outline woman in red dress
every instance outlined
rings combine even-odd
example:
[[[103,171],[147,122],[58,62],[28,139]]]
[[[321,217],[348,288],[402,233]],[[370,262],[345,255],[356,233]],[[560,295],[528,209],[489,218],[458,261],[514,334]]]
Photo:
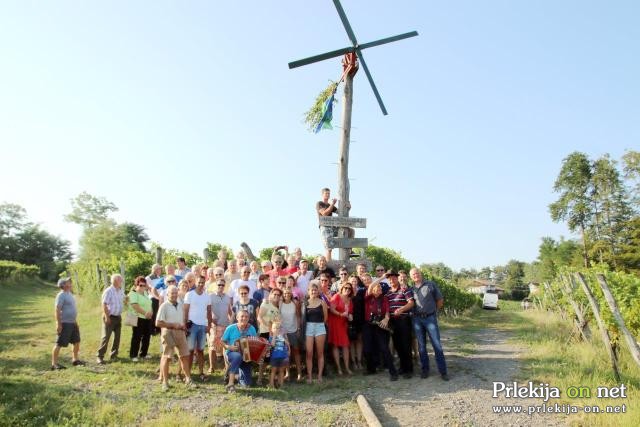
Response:
[[[348,321],[352,321],[353,306],[351,302],[351,298],[353,293],[352,285],[347,282],[340,287],[339,292],[331,298],[328,320],[329,326],[329,332],[328,341],[333,346],[332,350],[333,356],[339,375],[342,375],[342,372],[339,355],[339,350],[341,347],[345,370],[348,375],[353,374],[349,368],[350,353],[349,355]]]

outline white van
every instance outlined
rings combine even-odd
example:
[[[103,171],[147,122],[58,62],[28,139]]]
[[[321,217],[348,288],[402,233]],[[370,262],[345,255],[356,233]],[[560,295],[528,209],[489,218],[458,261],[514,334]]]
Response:
[[[498,310],[498,293],[495,286],[487,286],[486,290],[484,294],[482,306],[483,309],[493,309]]]

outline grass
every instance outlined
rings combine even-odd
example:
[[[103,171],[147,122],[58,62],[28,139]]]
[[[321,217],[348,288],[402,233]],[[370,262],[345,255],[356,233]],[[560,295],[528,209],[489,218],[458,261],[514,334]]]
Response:
[[[150,352],[154,356],[153,360],[136,363],[127,360],[132,328],[123,326],[120,349],[120,360],[101,367],[94,362],[100,335],[100,304],[98,295],[77,296],[81,336],[80,357],[89,362],[87,367],[72,367],[70,362],[71,348],[62,349],[59,361],[69,369],[50,372],[50,356],[55,336],[55,324],[53,320],[53,304],[57,289],[52,285],[37,281],[26,283],[0,283],[0,317],[2,321],[0,329],[0,425],[23,426],[75,426],[79,425],[108,426],[151,425],[155,426],[228,425],[299,425],[302,418],[312,425],[329,425],[347,420],[363,422],[353,398],[362,380],[329,380],[321,385],[291,384],[280,390],[253,388],[229,395],[225,392],[219,372],[194,390],[174,381],[169,393],[163,393],[155,379],[159,360],[158,337],[152,338]],[[303,409],[315,408],[314,418],[304,418]],[[175,372],[175,361],[170,372]]]
[[[550,401],[552,403],[600,407],[626,405],[626,413],[612,414],[590,414],[580,413],[569,416],[568,420],[569,424],[579,426],[623,426],[636,427],[640,418],[640,369],[631,358],[624,344],[619,356],[619,365],[622,383],[627,386],[627,397],[615,399],[595,397],[597,388],[602,386],[615,387],[620,385],[614,379],[607,354],[599,338],[599,331],[593,330],[593,342],[581,342],[571,339],[571,327],[569,322],[563,320],[555,313],[531,310],[525,312],[520,309],[519,303],[511,301],[501,301],[499,311],[473,310],[469,315],[444,320],[443,324],[444,328],[463,328],[467,332],[489,327],[509,332],[512,336],[512,342],[526,346],[527,350],[522,358],[522,369],[518,380],[522,382],[545,383],[560,389],[562,399]],[[566,393],[567,389],[573,386],[587,387],[592,393],[590,398],[569,398]],[[591,328],[596,327],[595,321]]]

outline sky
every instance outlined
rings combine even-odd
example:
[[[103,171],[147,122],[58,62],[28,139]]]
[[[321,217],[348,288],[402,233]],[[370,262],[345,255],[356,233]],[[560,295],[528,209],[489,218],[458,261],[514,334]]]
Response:
[[[244,240],[255,250],[276,245],[300,246],[305,254],[323,252],[314,207],[324,186],[338,193],[337,170],[342,102],[341,86],[332,129],[310,134],[302,119],[320,91],[341,75],[340,57],[289,70],[288,62],[350,45],[331,0],[292,1],[70,1],[42,2],[10,0],[0,3],[0,201],[22,204],[32,221],[76,244],[82,230],[62,219],[71,210],[70,199],[84,191],[111,200],[119,209],[113,218],[145,225],[150,238],[165,247],[200,252],[207,242],[220,242],[236,250]],[[633,1],[422,1],[342,0],[342,4],[360,44],[416,29],[420,36],[362,51],[390,115],[382,116],[362,69],[355,76],[350,156],[351,216],[367,218],[367,228],[355,232],[375,245],[393,248],[414,263],[443,262],[454,269],[501,265],[512,259],[534,261],[542,236],[571,236],[565,225],[552,223],[547,208],[557,197],[552,188],[564,157],[576,150],[595,158],[607,153],[617,160],[629,149],[638,150],[640,137],[640,3]]]

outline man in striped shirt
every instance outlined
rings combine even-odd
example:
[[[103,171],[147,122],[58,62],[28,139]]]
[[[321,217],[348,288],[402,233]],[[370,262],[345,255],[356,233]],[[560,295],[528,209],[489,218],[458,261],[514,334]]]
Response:
[[[411,378],[413,374],[413,364],[411,354],[411,336],[412,326],[410,313],[414,306],[413,292],[409,289],[402,290],[398,278],[398,273],[394,270],[390,270],[386,273],[386,277],[389,281],[390,287],[385,296],[389,303],[390,323],[393,329],[393,343],[400,360],[400,373],[407,379]]]
[[[104,364],[104,357],[107,350],[111,334],[113,333],[114,339],[110,355],[111,360],[116,360],[119,349],[121,329],[121,316],[123,309],[125,296],[122,288],[123,278],[120,274],[115,274],[111,276],[111,285],[102,293],[102,308],[103,312],[102,319],[102,331],[101,342],[97,354],[97,364]]]

